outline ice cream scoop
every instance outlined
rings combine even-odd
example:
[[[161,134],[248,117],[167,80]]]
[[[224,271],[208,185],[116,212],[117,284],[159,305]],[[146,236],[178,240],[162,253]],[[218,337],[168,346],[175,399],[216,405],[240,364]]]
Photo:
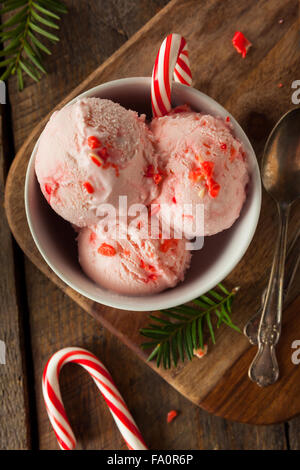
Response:
[[[120,196],[126,196],[128,205],[135,203],[148,204],[157,194],[158,187],[153,178],[146,177],[147,168],[153,168],[153,177],[156,173],[156,159],[153,148],[153,136],[144,122],[144,117],[139,117],[136,112],[128,110],[116,103],[109,100],[97,98],[84,98],[54,113],[40,136],[35,163],[36,174],[42,191],[48,202],[59,215],[79,227],[95,224],[102,212],[102,204],[110,204],[117,208]]]
[[[193,112],[186,106],[180,106],[164,117],[152,119],[151,127],[156,143],[156,150],[161,160],[160,164],[164,168],[165,176],[160,194],[156,201],[160,206],[160,215],[163,220],[171,220],[172,226],[176,231],[184,229],[186,236],[213,235],[232,226],[233,222],[238,218],[246,197],[246,185],[248,181],[247,158],[240,143],[233,135],[230,122],[210,115]],[[197,205],[203,205],[204,211],[204,226],[196,224],[197,212]],[[180,220],[179,213],[184,220]]]
[[[79,261],[84,272],[93,280],[102,287],[116,292],[120,294],[135,295],[133,296],[153,294],[174,286],[184,279],[184,274],[190,263],[191,252],[186,250],[186,241],[182,239],[173,239],[151,238],[146,234],[151,233],[142,229],[141,224],[138,218],[131,221],[128,226],[127,235],[124,236],[125,227],[121,222],[116,225],[117,235],[112,231],[105,233],[98,225],[93,227],[81,229],[78,238]]]

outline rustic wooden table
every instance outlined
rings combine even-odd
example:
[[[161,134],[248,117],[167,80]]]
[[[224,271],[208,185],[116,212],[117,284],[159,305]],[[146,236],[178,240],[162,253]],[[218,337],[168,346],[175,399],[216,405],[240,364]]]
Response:
[[[271,426],[250,426],[231,422],[209,415],[185,399],[135,356],[130,350],[98,324],[48,280],[27,260],[10,235],[3,208],[3,195],[5,179],[11,161],[32,128],[69,92],[168,2],[164,0],[95,0],[85,1],[68,0],[69,13],[63,19],[60,32],[61,40],[46,63],[48,73],[38,85],[27,79],[25,90],[19,94],[14,77],[8,81],[8,103],[1,108],[0,168],[0,339],[6,343],[6,365],[0,365],[0,449],[58,449],[57,443],[46,414],[41,391],[41,376],[46,358],[59,348],[69,345],[77,345],[91,350],[107,364],[139,425],[146,441],[152,449],[300,449],[300,417],[288,423]],[[89,376],[81,368],[70,365],[61,373],[61,387],[67,411],[78,438],[78,449],[125,449],[124,442],[119,434],[103,400],[99,399],[97,388],[92,386]],[[166,425],[166,414],[171,409],[179,409],[180,415],[172,424]]]

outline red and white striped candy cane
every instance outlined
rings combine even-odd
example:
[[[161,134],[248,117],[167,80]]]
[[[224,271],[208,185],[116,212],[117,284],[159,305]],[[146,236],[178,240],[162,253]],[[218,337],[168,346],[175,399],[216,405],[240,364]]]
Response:
[[[49,360],[44,370],[42,384],[44,398],[49,418],[61,449],[66,450],[71,450],[75,448],[76,444],[76,440],[65,411],[61,396],[59,385],[59,373],[62,367],[68,362],[77,363],[87,370],[96,384],[105,400],[114,419],[127,445],[130,450],[147,450],[147,448],[141,434],[122,397],[117,389],[109,372],[103,364],[95,355],[84,349],[75,347],[70,347],[59,350]]]
[[[190,68],[187,45],[186,41],[180,34],[171,34],[166,37],[161,45],[158,53],[156,59],[152,74],[151,95],[153,117],[157,117],[162,116],[171,111],[171,99],[172,77],[173,75],[175,81],[191,86],[192,80],[192,76]]]

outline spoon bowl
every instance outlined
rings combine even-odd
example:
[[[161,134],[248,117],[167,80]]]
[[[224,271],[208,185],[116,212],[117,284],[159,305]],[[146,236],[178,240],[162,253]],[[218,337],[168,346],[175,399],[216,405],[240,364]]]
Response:
[[[278,122],[272,131],[267,141],[262,162],[262,178],[264,187],[273,197],[278,202],[285,204],[290,204],[299,197],[300,193],[300,108],[295,108],[285,114]]]

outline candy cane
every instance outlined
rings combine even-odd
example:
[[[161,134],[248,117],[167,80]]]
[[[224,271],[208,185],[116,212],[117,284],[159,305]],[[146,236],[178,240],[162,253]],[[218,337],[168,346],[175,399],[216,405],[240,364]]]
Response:
[[[164,40],[158,52],[152,74],[151,91],[151,96],[153,116],[156,117],[162,116],[168,113],[171,109],[171,99],[172,77],[174,75],[174,80],[184,84],[190,86],[192,82],[192,77],[190,67],[186,40],[178,34],[169,34]]]
[[[49,418],[61,449],[68,450],[74,449],[76,445],[76,440],[65,411],[61,396],[59,385],[59,372],[64,365],[69,362],[76,363],[80,365],[89,372],[104,398],[115,421],[127,445],[130,450],[148,450],[141,435],[122,397],[117,389],[109,372],[103,364],[95,355],[84,349],[75,347],[68,347],[56,352],[49,360],[44,370],[42,384],[44,399]]]

